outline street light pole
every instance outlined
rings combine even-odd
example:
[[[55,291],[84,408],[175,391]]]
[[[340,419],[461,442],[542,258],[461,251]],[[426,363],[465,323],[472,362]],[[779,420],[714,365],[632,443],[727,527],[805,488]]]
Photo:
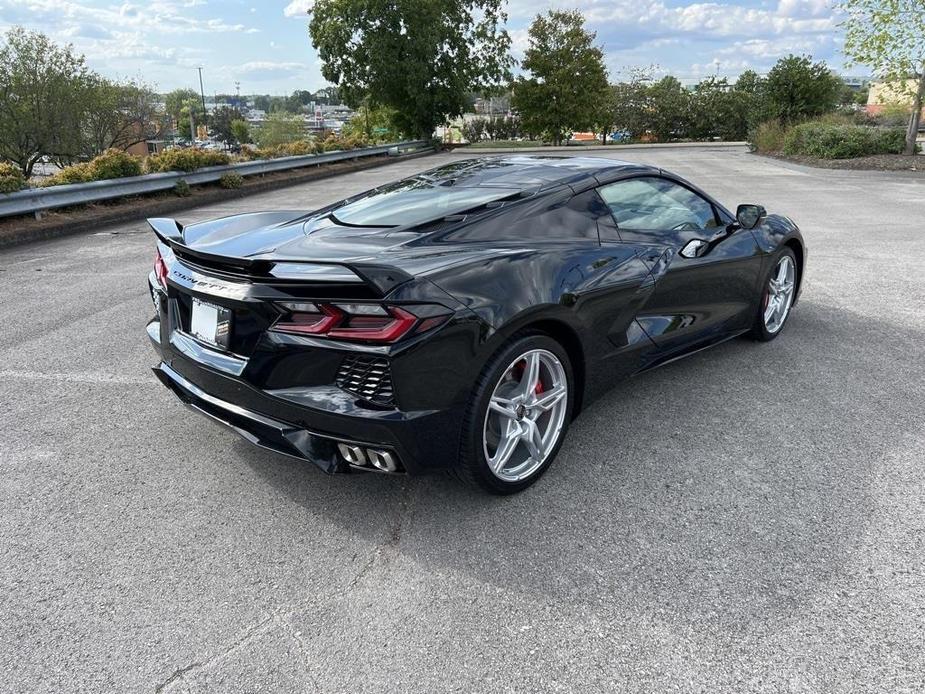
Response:
[[[206,114],[206,108],[204,94],[202,75],[202,67],[198,67],[200,86],[201,98],[201,102],[204,114]]]

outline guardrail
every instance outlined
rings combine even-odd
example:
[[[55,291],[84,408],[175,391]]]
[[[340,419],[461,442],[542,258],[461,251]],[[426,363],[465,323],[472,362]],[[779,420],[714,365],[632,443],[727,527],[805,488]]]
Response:
[[[284,157],[274,159],[258,160],[204,168],[191,172],[166,172],[130,177],[40,188],[31,188],[9,194],[0,194],[0,217],[30,214],[52,209],[84,204],[121,197],[139,195],[172,189],[181,178],[191,185],[219,181],[224,174],[235,173],[245,177],[373,156],[396,155],[413,151],[424,151],[433,147],[430,141],[421,140],[394,143],[352,150],[330,152],[322,154]]]

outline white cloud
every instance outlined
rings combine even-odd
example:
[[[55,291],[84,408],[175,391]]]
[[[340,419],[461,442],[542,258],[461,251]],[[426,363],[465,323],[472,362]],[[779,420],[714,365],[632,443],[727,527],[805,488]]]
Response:
[[[726,60],[715,58],[711,62],[704,64],[696,63],[690,66],[688,74],[684,76],[686,79],[738,74],[751,67],[749,60],[740,60],[730,59]]]
[[[293,0],[284,8],[283,13],[287,17],[305,18],[308,12],[313,8],[314,0]]]
[[[777,9],[777,14],[786,17],[823,17],[832,13],[832,9],[828,0],[780,0]]]
[[[96,7],[71,0],[0,0],[0,12],[6,22],[39,25],[46,31],[54,31],[76,24],[94,25],[111,31],[133,29],[139,32],[149,33],[154,28],[157,32],[170,34],[230,32],[254,33],[259,30],[240,24],[230,24],[219,18],[201,19],[192,15],[187,8],[203,4],[200,0],[188,0],[184,3],[173,0],[153,0],[143,5],[137,5],[126,2],[119,6]]]
[[[613,0],[606,2],[595,0],[576,0],[574,6],[583,12],[589,28],[598,32],[598,41],[613,42],[623,46],[636,45],[653,38],[676,38],[679,32],[696,38],[719,37],[738,37],[749,38],[770,35],[823,32],[834,28],[834,20],[825,0],[779,0],[780,6],[774,10],[745,7],[740,5],[703,2],[679,6],[669,6],[662,0]],[[529,0],[513,0],[508,7],[512,18],[528,19],[550,7],[550,2],[536,3]]]
[[[276,80],[283,78],[293,77],[305,72],[307,66],[302,63],[294,62],[253,61],[235,66],[227,66],[223,69],[229,72],[246,77],[251,80],[258,81]]]

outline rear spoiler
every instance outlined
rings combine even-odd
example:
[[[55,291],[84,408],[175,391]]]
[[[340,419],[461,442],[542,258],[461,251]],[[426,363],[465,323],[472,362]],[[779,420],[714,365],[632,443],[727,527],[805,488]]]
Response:
[[[242,269],[251,274],[286,280],[294,280],[317,283],[364,283],[384,296],[398,286],[414,279],[412,275],[392,266],[364,263],[349,263],[333,261],[310,261],[286,258],[274,259],[227,256],[208,253],[191,248],[185,244],[182,225],[174,219],[164,218],[152,218],[147,220],[159,241],[166,245],[179,257]]]

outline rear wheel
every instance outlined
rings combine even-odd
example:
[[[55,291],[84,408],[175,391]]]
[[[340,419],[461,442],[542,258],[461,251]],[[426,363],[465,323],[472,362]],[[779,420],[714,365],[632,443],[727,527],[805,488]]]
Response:
[[[795,255],[791,249],[786,247],[779,252],[763,287],[763,291],[758,313],[750,335],[756,339],[762,341],[770,341],[780,334],[789,315],[796,292],[798,276],[798,270]]]
[[[518,492],[535,482],[551,464],[561,445],[570,421],[574,398],[572,368],[567,354],[560,344],[546,335],[532,334],[514,339],[495,354],[484,370],[473,392],[464,422],[463,439],[458,472],[462,478],[494,493],[507,494]]]

